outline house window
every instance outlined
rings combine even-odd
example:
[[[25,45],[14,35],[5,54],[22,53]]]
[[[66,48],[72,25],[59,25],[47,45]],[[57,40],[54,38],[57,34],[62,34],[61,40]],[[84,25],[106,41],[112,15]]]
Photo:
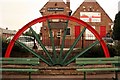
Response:
[[[54,32],[52,32],[52,36],[54,37]],[[52,37],[50,35],[49,33],[49,37]]]
[[[58,39],[59,37],[60,39],[61,34],[59,31],[57,34]]]
[[[85,39],[88,40],[95,40],[96,38],[92,32],[87,29],[86,28],[86,32]],[[95,26],[91,26],[94,28],[95,30]]]
[[[67,32],[66,35],[70,35],[70,28],[67,28]]]

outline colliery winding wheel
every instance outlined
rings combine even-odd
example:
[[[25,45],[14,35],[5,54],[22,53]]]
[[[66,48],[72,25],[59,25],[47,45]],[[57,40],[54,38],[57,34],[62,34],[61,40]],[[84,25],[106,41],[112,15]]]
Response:
[[[38,18],[30,22],[20,29],[15,35],[9,44],[7,49],[6,52],[5,56],[6,58],[10,57],[11,51],[15,43],[19,44],[20,45],[31,53],[35,56],[37,57],[48,65],[51,66],[57,66],[55,65],[65,66],[69,64],[75,60],[77,58],[83,55],[84,54],[90,49],[99,43],[101,45],[104,52],[105,57],[110,57],[108,49],[106,45],[100,36],[97,32],[97,31],[92,28],[91,26],[79,19],[75,18],[71,16],[59,15],[48,15],[50,16],[46,16]],[[33,49],[30,48],[24,44],[18,41],[18,39],[24,31],[28,30],[26,29],[30,29],[30,30],[34,36],[34,37],[41,48],[44,52],[45,55],[41,54],[37,54],[37,52]],[[73,56],[69,57],[72,53],[72,51],[75,51],[75,47],[80,40],[81,42],[82,37],[84,34],[86,30],[87,28],[89,31],[93,33],[96,38],[94,42],[90,44],[90,45],[79,52],[78,52]],[[69,23],[75,23],[83,26],[82,30],[81,31],[78,36],[77,36],[72,44],[66,49],[66,46],[67,40],[66,41],[67,37],[66,36],[68,28],[67,30],[67,28],[69,25]],[[45,46],[48,46],[41,40],[40,39],[40,35],[38,35],[34,29],[31,27],[36,24],[39,23],[47,23],[48,26],[45,28],[48,29],[49,33],[49,41],[47,41],[51,43],[50,47],[51,45],[51,50]],[[57,19],[58,19],[62,22],[64,22],[65,27],[62,27],[62,31],[61,36],[59,32],[58,35],[59,33],[58,38],[58,39],[60,38],[61,43],[59,47],[59,51],[57,47],[56,49],[56,43],[54,35],[52,31],[52,30],[54,26],[52,25],[52,21],[56,22],[54,21]],[[45,31],[44,33],[46,33]],[[65,48],[66,50],[65,52]]]

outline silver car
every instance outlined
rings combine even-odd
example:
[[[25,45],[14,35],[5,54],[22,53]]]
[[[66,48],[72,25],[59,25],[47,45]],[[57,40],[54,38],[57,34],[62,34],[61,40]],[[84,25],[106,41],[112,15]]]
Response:
[[[114,45],[114,41],[113,40],[111,37],[103,37],[105,38],[101,38],[106,42],[106,44],[113,46]]]
[[[33,48],[34,44],[34,38],[30,36],[20,36],[18,39],[19,42],[21,42],[30,48]],[[13,36],[9,37],[8,36],[7,40],[12,40]]]

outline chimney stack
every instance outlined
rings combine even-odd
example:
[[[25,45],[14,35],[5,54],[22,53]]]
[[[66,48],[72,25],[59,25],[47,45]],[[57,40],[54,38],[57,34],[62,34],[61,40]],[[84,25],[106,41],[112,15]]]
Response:
[[[69,8],[70,8],[70,0],[66,0],[66,3]]]

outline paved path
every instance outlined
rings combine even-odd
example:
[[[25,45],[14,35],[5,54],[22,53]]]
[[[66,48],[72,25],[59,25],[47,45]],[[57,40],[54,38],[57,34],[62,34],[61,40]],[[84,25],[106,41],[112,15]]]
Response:
[[[50,76],[52,75],[45,75],[47,76],[43,75],[32,75],[32,80],[83,80],[83,75],[64,75],[66,76],[62,75],[56,75]],[[112,73],[110,74],[99,74],[91,75],[87,75],[87,80],[112,80],[112,77],[114,77],[114,74]],[[5,75],[1,76],[4,77],[0,80],[27,80],[28,79],[28,75],[20,75],[16,74],[18,75]],[[120,72],[119,74],[118,77],[119,75],[119,80],[120,80]]]

